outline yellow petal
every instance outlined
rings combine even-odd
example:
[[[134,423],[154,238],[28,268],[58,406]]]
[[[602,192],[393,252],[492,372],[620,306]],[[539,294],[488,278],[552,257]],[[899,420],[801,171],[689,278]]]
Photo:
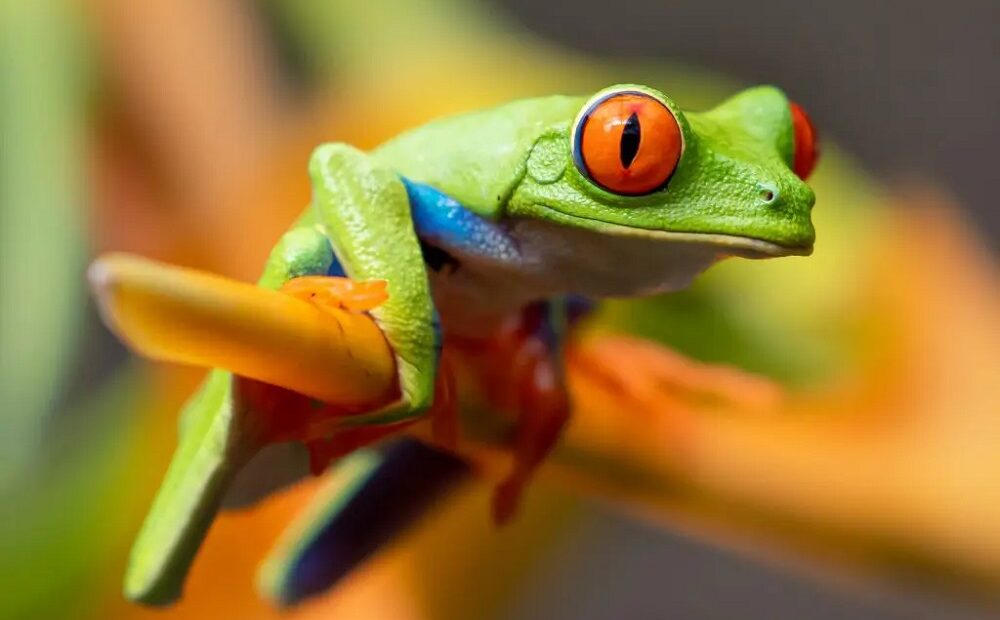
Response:
[[[361,406],[384,403],[395,388],[394,358],[379,328],[369,316],[333,308],[320,309],[310,303],[284,294],[190,269],[176,267],[125,254],[109,254],[95,260],[88,273],[106,323],[138,353],[157,360],[231,370],[237,374],[288,388],[329,403],[347,406]]]

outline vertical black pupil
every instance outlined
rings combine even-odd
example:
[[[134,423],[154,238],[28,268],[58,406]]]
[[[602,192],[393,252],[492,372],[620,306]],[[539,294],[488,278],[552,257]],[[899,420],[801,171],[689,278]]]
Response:
[[[620,160],[623,167],[628,169],[636,156],[639,148],[641,137],[641,129],[639,119],[636,113],[633,112],[627,120],[625,124],[621,138],[620,147]]]

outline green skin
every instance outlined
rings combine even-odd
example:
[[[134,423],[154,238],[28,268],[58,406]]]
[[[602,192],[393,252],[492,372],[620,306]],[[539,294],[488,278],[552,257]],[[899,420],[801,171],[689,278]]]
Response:
[[[615,85],[589,98],[557,96],[519,101],[488,110],[433,122],[404,134],[367,154],[346,144],[326,144],[315,150],[309,169],[314,189],[313,204],[274,248],[259,285],[273,289],[298,276],[326,274],[335,257],[353,280],[382,279],[388,282],[389,300],[372,312],[396,355],[402,399],[386,409],[351,418],[351,424],[379,424],[419,416],[432,402],[437,364],[436,336],[433,327],[435,307],[450,331],[475,335],[530,302],[575,293],[596,297],[639,295],[681,288],[717,259],[733,255],[757,258],[810,253],[815,236],[810,217],[815,194],[792,170],[793,130],[787,97],[773,86],[747,89],[706,113],[683,112],[661,92],[640,85]],[[179,450],[133,550],[126,582],[126,596],[150,603],[167,603],[179,596],[182,579],[232,477],[247,458],[229,373],[216,370],[184,412]],[[573,131],[583,111],[597,98],[616,90],[641,91],[660,100],[676,115],[685,148],[666,188],[643,196],[618,196],[595,185],[573,163]],[[467,253],[457,274],[427,272],[401,176],[452,196],[468,210],[504,228],[521,252],[513,259]]]

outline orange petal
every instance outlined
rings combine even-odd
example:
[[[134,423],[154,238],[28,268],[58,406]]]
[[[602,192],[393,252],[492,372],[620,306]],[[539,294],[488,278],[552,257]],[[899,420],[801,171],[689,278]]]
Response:
[[[392,353],[377,325],[367,316],[331,307],[322,309],[292,296],[197,271],[172,266],[125,254],[110,254],[95,260],[88,273],[106,323],[140,354],[157,360],[228,369],[239,375],[284,387],[326,402],[346,406],[361,406],[386,402],[395,388],[395,368]]]

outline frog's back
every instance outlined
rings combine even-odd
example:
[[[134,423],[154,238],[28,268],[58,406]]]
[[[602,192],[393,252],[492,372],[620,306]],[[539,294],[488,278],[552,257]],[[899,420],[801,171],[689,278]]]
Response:
[[[499,213],[517,183],[523,176],[530,148],[547,129],[572,122],[584,100],[578,97],[551,96],[513,102],[493,108],[437,120],[404,133],[377,148],[373,154],[378,160],[412,181],[432,186],[456,199],[467,208],[483,216],[493,216]]]

